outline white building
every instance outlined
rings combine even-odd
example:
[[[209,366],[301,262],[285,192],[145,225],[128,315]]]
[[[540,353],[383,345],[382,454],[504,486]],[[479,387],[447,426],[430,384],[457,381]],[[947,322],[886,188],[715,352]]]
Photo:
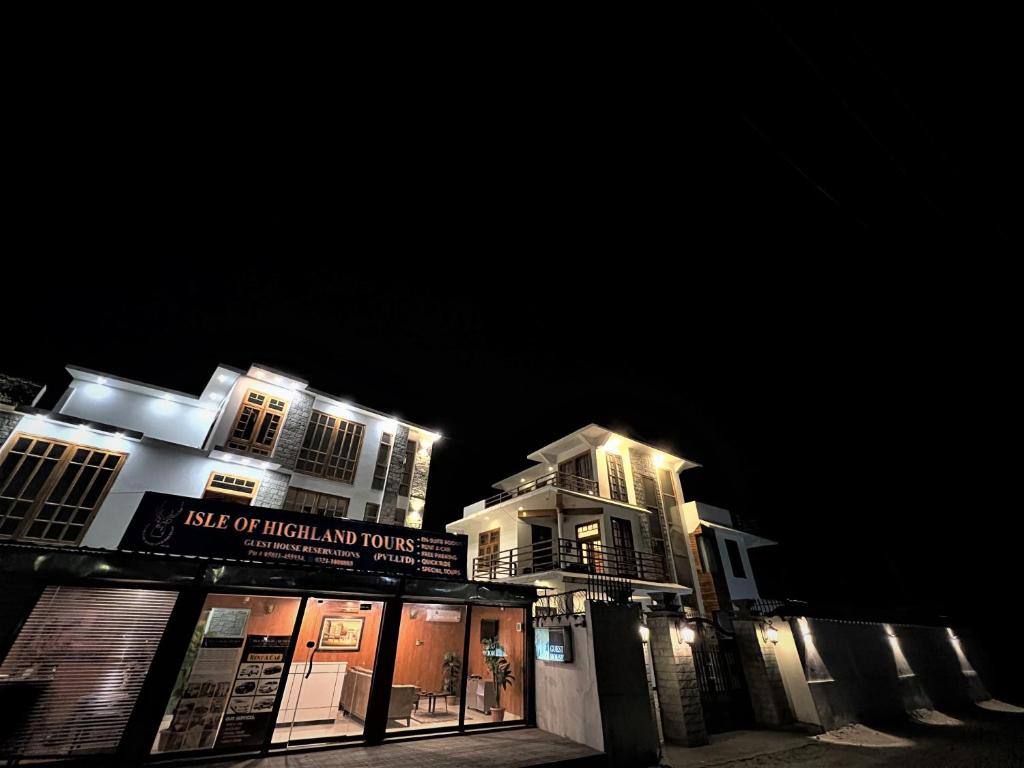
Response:
[[[198,396],[72,366],[66,367],[73,380],[51,412],[27,406],[0,412],[0,477],[10,478],[0,490],[0,540],[66,544],[103,548],[116,548],[145,490],[194,497],[216,497],[253,505],[420,528],[422,521],[431,452],[438,433],[310,388],[306,381],[259,364],[243,371],[220,365]]]

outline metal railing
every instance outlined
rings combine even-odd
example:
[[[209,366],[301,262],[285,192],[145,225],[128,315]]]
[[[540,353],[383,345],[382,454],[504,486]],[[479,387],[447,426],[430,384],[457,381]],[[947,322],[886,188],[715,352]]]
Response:
[[[542,596],[537,599],[533,606],[533,613],[535,618],[556,618],[585,614],[586,610],[587,590],[574,590],[571,591]]]
[[[552,487],[595,496],[599,495],[597,480],[561,472],[551,472],[519,486],[509,491],[502,492],[484,500],[484,507],[487,508],[543,487]]]
[[[563,570],[581,573],[658,582],[666,582],[668,578],[664,559],[656,554],[577,540],[559,539],[537,543],[474,558],[473,565],[473,578],[491,580],[507,578],[553,570]]]

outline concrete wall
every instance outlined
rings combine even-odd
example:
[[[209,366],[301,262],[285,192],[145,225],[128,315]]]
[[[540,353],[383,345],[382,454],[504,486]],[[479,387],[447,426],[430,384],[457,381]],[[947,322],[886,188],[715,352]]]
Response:
[[[604,751],[604,738],[591,639],[587,627],[572,627],[574,661],[570,663],[535,661],[535,688],[537,723],[540,728],[601,751]]]
[[[819,715],[817,710],[806,679],[794,636],[789,625],[781,620],[772,623],[778,632],[778,642],[775,649],[776,658],[790,709],[796,723],[818,730],[821,724]]]
[[[978,659],[976,646],[969,636],[956,641],[945,628],[841,622],[813,618],[791,620],[790,624],[821,725],[828,730],[853,722],[883,722],[903,718],[907,712],[920,708],[934,708],[944,711],[957,711],[989,696],[975,669]],[[963,660],[958,657],[957,644],[963,652]]]

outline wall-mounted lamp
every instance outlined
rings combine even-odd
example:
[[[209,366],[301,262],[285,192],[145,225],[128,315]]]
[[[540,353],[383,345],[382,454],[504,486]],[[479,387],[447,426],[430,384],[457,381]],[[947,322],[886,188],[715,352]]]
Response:
[[[761,623],[763,642],[770,642],[773,644],[778,644],[779,635],[778,631],[772,624],[771,620],[768,620]]]
[[[648,643],[650,639],[650,630],[648,626],[641,624],[639,628],[639,633],[642,643]]]
[[[691,645],[696,641],[696,633],[693,627],[689,624],[683,624],[679,634],[680,634],[679,641]]]

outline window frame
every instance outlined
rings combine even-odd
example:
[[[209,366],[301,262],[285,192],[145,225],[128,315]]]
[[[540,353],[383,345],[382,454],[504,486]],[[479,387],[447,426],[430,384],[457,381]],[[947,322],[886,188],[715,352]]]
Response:
[[[418,448],[418,443],[416,440],[408,439],[406,444],[405,459],[403,466],[403,472],[398,491],[398,497],[409,498],[415,465],[416,455]]]
[[[321,491],[316,491],[298,486],[291,486],[287,489],[285,499],[282,505],[283,509],[301,514],[309,514],[313,516],[338,519],[349,519],[349,514],[351,510],[351,498]],[[345,502],[344,507],[345,515],[340,515],[333,514],[329,515],[324,512],[319,511],[319,502],[321,498],[334,499]],[[313,497],[312,511],[308,512],[289,506],[289,496],[302,493]]]
[[[371,490],[384,490],[389,470],[394,444],[394,438],[392,434],[387,432],[382,432],[379,445],[371,485]]]
[[[260,479],[230,474],[216,470],[212,470],[209,476],[201,498],[206,499],[222,500],[237,503],[242,503],[236,500],[245,500],[246,504],[251,506],[252,502],[256,499],[261,483]],[[229,489],[212,487],[214,478],[219,475],[225,478],[241,480],[254,483],[251,494],[240,491],[234,491]]]
[[[729,561],[732,577],[736,579],[746,579],[748,578],[742,556],[742,552],[739,541],[730,537],[723,537],[725,551]]]
[[[299,448],[294,471],[299,473],[354,486],[368,425],[312,408]],[[352,441],[355,445],[354,459],[351,450],[343,459],[337,449],[349,434],[348,427],[352,427]],[[311,429],[323,428],[324,433],[318,441],[319,447],[313,448],[306,445]],[[350,479],[338,475],[338,467],[343,462],[351,462]],[[322,454],[322,460],[313,460],[302,455],[307,451],[314,451],[318,454]],[[314,469],[303,468],[299,465],[303,462],[312,464]],[[328,435],[325,448],[324,435]],[[321,420],[315,424],[314,420]]]
[[[284,427],[290,407],[290,402],[282,398],[257,389],[252,387],[248,387],[239,404],[238,410],[226,437],[225,447],[231,450],[262,457],[271,457],[276,449],[276,444]],[[252,408],[258,411],[251,435],[248,439],[236,438],[234,433],[238,430],[245,408]],[[279,422],[269,445],[254,442],[268,415],[279,416]],[[254,394],[265,398],[264,402],[257,405],[250,402],[249,397]],[[270,408],[270,401],[282,402],[283,408],[279,411]],[[247,443],[243,448],[240,443]],[[231,445],[237,441],[239,445]],[[257,446],[260,450],[254,451]]]
[[[606,452],[606,465],[608,478],[609,496],[613,500],[629,503],[628,486],[626,479],[624,464],[622,457],[618,454]]]
[[[486,564],[490,564],[496,561],[500,553],[501,531],[500,527],[478,532],[478,539],[477,558],[487,558]],[[487,547],[494,546],[494,552],[483,552],[485,546]]]
[[[13,541],[74,547],[80,544],[107,497],[128,457],[128,453],[86,445],[52,437],[15,431],[9,438],[6,444],[0,451],[0,467],[13,451],[19,439],[26,439],[64,446],[64,451],[56,461],[56,465],[39,488],[14,532],[0,535],[0,541]],[[101,489],[88,515],[80,526],[78,536],[73,540],[57,540],[45,538],[30,538],[25,535],[49,500],[50,495],[68,470],[74,456],[78,450],[94,451],[117,457],[117,461],[112,468],[105,487]],[[91,483],[83,492],[82,497],[91,490]],[[65,500],[70,490],[70,486],[65,493]],[[38,466],[33,472],[33,477],[38,471]],[[25,458],[21,458],[18,467],[23,462]]]

